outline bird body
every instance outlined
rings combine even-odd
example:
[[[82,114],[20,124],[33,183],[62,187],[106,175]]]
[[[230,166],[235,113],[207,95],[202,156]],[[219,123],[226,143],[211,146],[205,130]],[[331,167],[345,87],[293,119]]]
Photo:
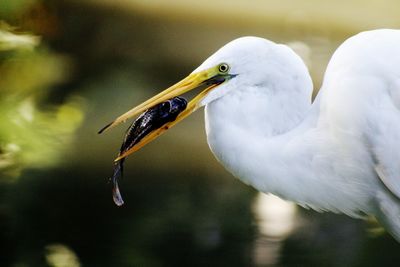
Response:
[[[362,33],[347,40],[335,53],[328,66],[322,87],[315,101],[311,106],[310,86],[308,73],[304,67],[292,68],[286,66],[303,63],[294,60],[290,63],[280,57],[276,57],[273,65],[282,71],[274,76],[264,75],[266,79],[254,86],[243,87],[207,104],[205,113],[207,137],[210,147],[217,159],[233,174],[246,183],[265,193],[271,193],[319,211],[341,212],[354,217],[370,214],[376,215],[395,237],[400,238],[400,206],[398,190],[400,183],[400,68],[400,31],[390,30],[380,30]],[[275,49],[282,49],[279,45],[269,44]],[[383,172],[394,176],[384,177]],[[217,59],[225,61],[229,63],[229,59]],[[264,59],[270,63],[272,59]]]
[[[311,101],[312,81],[304,63],[289,47],[256,37],[242,37],[227,44],[207,59],[186,78],[119,117],[103,129],[114,126],[154,105],[202,85],[209,86],[192,100],[185,111],[181,113],[173,123],[163,128],[168,129],[201,106],[205,106],[205,116],[207,140],[214,155],[233,175],[260,191],[273,194],[319,211],[329,211],[346,214],[353,217],[361,217],[366,214],[375,215],[394,237],[400,242],[400,30],[375,30],[361,33],[348,39],[337,49],[328,65],[322,86],[314,102]],[[153,136],[158,136],[163,130]]]

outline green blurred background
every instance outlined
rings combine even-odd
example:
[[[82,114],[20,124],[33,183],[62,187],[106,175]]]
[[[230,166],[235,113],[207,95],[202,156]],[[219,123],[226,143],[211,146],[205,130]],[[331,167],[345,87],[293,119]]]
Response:
[[[24,267],[29,266],[347,266],[398,266],[400,259],[400,245],[374,224],[348,218],[342,215],[322,214],[298,208],[294,205],[259,193],[235,179],[216,162],[207,147],[201,111],[128,159],[121,189],[127,204],[120,208],[113,204],[108,179],[112,172],[113,161],[128,124],[101,135],[95,133],[113,118],[185,76],[214,51],[230,40],[245,35],[256,35],[289,45],[304,58],[314,79],[315,88],[319,88],[326,65],[335,48],[349,36],[363,30],[383,27],[400,28],[399,2],[395,0],[378,1],[260,0],[253,1],[115,0],[0,0],[0,266]]]

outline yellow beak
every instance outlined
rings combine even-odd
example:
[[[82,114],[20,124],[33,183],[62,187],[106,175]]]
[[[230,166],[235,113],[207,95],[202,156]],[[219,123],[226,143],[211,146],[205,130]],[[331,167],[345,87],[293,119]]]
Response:
[[[160,128],[155,130],[143,138],[135,145],[130,149],[117,157],[115,161],[119,160],[138,150],[144,146],[188,116],[200,107],[201,100],[214,88],[221,84],[225,80],[222,75],[220,75],[217,68],[212,68],[191,74],[179,82],[135,107],[117,118],[115,120],[104,127],[98,132],[99,134],[118,125],[119,124],[124,122],[128,119],[136,116],[142,113],[148,109],[154,106],[172,98],[183,94],[203,85],[210,85],[192,99],[188,104],[185,110],[179,114],[177,118],[173,121],[165,124]]]

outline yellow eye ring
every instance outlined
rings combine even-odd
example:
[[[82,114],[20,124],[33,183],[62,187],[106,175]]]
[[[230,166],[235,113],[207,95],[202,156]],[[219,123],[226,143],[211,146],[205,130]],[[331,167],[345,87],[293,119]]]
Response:
[[[229,65],[226,63],[221,63],[218,67],[218,69],[220,73],[224,73],[228,72],[229,68]]]

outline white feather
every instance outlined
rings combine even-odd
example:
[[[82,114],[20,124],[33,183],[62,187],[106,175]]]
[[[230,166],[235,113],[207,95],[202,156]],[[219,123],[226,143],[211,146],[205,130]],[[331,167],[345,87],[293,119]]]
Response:
[[[363,213],[376,215],[396,238],[400,239],[400,120],[400,30],[376,30],[359,34],[349,39],[340,46],[329,63],[321,90],[315,102],[311,105],[312,82],[304,63],[290,48],[257,37],[245,37],[233,41],[222,48],[204,62],[195,72],[224,62],[230,65],[230,73],[238,75],[211,92],[202,102],[205,106],[207,139],[211,149],[216,157],[232,174],[261,191],[274,194],[320,211],[341,212],[357,218]]]

